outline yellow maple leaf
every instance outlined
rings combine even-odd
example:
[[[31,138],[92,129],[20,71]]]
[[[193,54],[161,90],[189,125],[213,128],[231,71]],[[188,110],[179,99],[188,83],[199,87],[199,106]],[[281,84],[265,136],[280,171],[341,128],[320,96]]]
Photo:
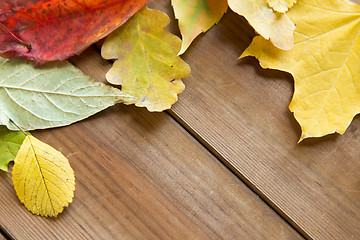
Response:
[[[190,74],[190,67],[177,55],[181,47],[181,39],[163,29],[170,21],[166,14],[157,10],[151,10],[145,7],[134,15],[130,20],[119,29],[111,34],[105,41],[102,48],[102,56],[106,59],[117,59],[112,67],[106,76],[107,80],[111,83],[121,85],[124,92],[138,98],[134,105],[141,107],[146,107],[150,111],[162,111],[171,107],[178,99],[177,94],[181,93],[184,89],[184,85],[180,79],[186,77]]]
[[[227,0],[194,0],[190,1],[184,0],[172,0],[172,4],[175,12],[175,16],[179,21],[179,28],[182,35],[182,46],[179,55],[184,53],[191,43],[200,33],[208,31],[213,25],[218,23],[223,15],[226,11],[228,7]]]
[[[270,7],[274,9],[275,11],[279,12],[284,13],[290,9],[296,2],[298,0],[267,0],[268,3]]]
[[[266,39],[268,39],[277,47],[284,50],[288,50],[292,48],[294,44],[294,38],[293,33],[295,26],[286,14],[277,13],[272,10],[267,4],[266,0],[228,0],[229,7],[235,12],[245,17],[249,23],[258,33]]]
[[[12,173],[12,178],[15,190],[20,200],[28,210],[35,214],[48,217],[54,217],[63,211],[63,208],[69,204],[73,199],[75,187],[75,180],[74,173],[67,159],[59,152],[50,146],[40,141],[32,136],[27,136],[24,141],[16,157]]]
[[[302,129],[301,140],[308,137],[318,137],[336,132],[343,134],[354,117],[360,110],[360,6],[346,0],[319,1],[314,0],[301,0],[289,12],[289,17],[297,26],[295,32],[295,43],[294,48],[288,51],[282,51],[273,47],[268,41],[260,37],[256,37],[241,57],[254,56],[259,60],[262,67],[282,70],[292,74],[295,82],[295,92],[289,108],[294,114]]]

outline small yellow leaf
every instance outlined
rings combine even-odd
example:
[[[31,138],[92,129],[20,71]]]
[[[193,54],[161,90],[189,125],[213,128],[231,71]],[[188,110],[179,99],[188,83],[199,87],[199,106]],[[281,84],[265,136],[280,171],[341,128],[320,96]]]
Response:
[[[175,16],[179,21],[179,28],[182,35],[182,46],[179,55],[183,54],[187,49],[190,45],[193,40],[201,33],[208,31],[213,25],[218,23],[226,11],[228,7],[227,0],[194,0],[190,1],[186,0],[172,0],[172,3],[175,14]]]
[[[102,48],[102,56],[106,59],[117,59],[112,67],[106,76],[107,80],[113,84],[122,85],[122,91],[137,98],[135,105],[141,107],[146,107],[150,111],[162,111],[171,107],[178,99],[177,94],[181,93],[184,89],[184,85],[180,79],[186,77],[190,74],[190,67],[177,55],[181,47],[181,40],[176,36],[163,29],[170,21],[167,15],[160,11],[148,9],[146,7],[139,11],[125,24],[119,29],[112,33],[105,41]]]
[[[74,173],[67,159],[59,152],[50,146],[40,141],[32,136],[27,136],[24,141],[16,157],[12,173],[12,178],[15,190],[20,200],[28,210],[35,214],[48,217],[55,217],[62,212],[64,207],[71,203],[74,195],[75,185],[75,180]]]
[[[336,132],[343,134],[356,114],[360,113],[360,6],[347,0],[320,1],[316,0],[301,0],[287,13],[291,19],[297,26],[294,34],[295,42],[294,48],[288,51],[282,51],[273,47],[271,43],[263,38],[256,36],[247,50],[243,53],[242,57],[249,56],[254,56],[259,60],[262,67],[282,70],[292,74],[295,82],[295,90],[290,109],[301,126],[302,132],[301,140],[310,137],[319,137]]]
[[[258,33],[266,39],[270,40],[277,48],[284,50],[288,50],[292,48],[294,44],[294,38],[293,34],[295,27],[293,23],[286,14],[277,13],[272,10],[267,4],[266,0],[228,0],[229,7],[235,12],[245,17],[249,23]]]
[[[267,0],[268,3],[270,7],[274,9],[275,11],[279,12],[284,13],[290,9],[296,2],[298,0]]]

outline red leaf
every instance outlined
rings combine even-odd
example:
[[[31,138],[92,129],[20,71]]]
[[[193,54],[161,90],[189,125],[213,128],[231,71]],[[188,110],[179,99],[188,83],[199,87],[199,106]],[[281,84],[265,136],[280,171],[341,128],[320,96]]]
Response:
[[[145,5],[148,0],[0,0],[0,56],[10,58],[24,57],[40,64],[50,61],[66,59],[72,55],[78,54],[91,44],[106,36],[122,24],[138,10]]]

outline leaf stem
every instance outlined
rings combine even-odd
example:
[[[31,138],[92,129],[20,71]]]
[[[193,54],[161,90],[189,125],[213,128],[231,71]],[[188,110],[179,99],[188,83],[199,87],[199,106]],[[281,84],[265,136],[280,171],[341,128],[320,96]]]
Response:
[[[12,123],[27,137],[28,135],[21,127],[10,118],[9,119],[11,122]]]

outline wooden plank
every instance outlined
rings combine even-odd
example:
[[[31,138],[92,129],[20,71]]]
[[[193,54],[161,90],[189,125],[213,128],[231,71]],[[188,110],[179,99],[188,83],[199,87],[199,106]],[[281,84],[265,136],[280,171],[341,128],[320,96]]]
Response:
[[[47,219],[31,215],[19,202],[12,187],[10,174],[1,173],[0,182],[0,224],[13,239],[197,239],[301,239],[302,237],[231,172],[226,168],[195,139],[166,113],[149,113],[144,109],[119,104],[95,116],[76,124],[66,127],[34,132],[35,136],[61,151],[70,161],[76,176],[76,189],[74,202],[57,219]],[[104,80],[104,76],[110,65],[99,56],[92,48],[79,57],[71,59],[73,63],[98,80]]]
[[[251,42],[254,32],[243,18],[229,11],[217,26],[196,40],[184,56],[192,68],[192,75],[185,80],[186,90],[180,97],[179,103],[174,106],[170,113],[238,175],[243,180],[295,227],[307,237],[317,239],[357,239],[360,235],[360,186],[359,182],[360,158],[360,127],[360,118],[356,117],[346,135],[341,137],[334,135],[319,139],[307,140],[298,145],[296,143],[300,136],[300,129],[287,108],[291,98],[293,89],[291,75],[282,72],[261,69],[256,60],[249,58],[237,61],[237,58]],[[152,6],[172,14],[168,1],[151,2]],[[176,26],[173,25],[169,28],[176,33]]]

